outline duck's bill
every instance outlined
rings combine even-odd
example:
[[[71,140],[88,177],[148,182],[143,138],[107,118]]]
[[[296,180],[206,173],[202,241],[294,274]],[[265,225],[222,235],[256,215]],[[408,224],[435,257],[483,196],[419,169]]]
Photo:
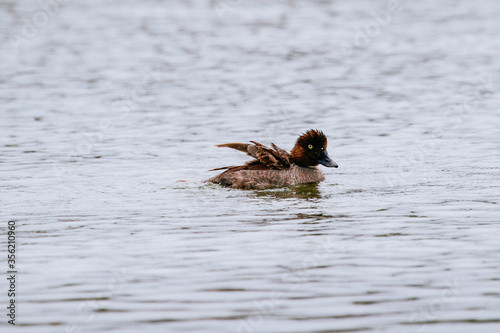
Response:
[[[318,160],[316,161],[319,163],[327,167],[333,167],[338,168],[338,165],[332,160],[331,160],[326,151],[322,151]]]

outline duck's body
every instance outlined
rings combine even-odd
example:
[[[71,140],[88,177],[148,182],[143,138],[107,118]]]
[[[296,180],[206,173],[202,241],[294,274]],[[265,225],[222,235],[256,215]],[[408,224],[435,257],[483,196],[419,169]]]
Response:
[[[229,147],[246,153],[255,159],[243,165],[223,167],[211,170],[227,170],[205,181],[216,183],[234,188],[245,189],[264,189],[268,188],[319,182],[325,179],[323,172],[316,167],[319,163],[329,167],[339,167],[329,157],[326,150],[327,140],[322,131],[310,130],[298,138],[296,145],[290,154],[284,150],[272,144],[272,149],[251,140],[251,144],[233,143],[218,145],[218,147]]]
[[[281,170],[272,169],[264,170],[257,170],[245,169],[235,170],[229,169],[222,173],[207,180],[207,182],[211,182],[216,183],[234,188],[247,189],[263,189],[277,187],[281,187],[299,184],[313,183],[323,181],[325,178],[323,172],[319,169],[315,167],[310,167],[304,168],[294,164],[288,168]]]

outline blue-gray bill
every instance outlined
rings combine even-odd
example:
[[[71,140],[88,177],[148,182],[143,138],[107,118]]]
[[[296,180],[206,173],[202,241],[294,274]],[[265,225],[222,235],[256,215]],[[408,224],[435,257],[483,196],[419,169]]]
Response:
[[[338,168],[338,165],[332,160],[331,159],[326,151],[322,151],[318,160],[316,161],[319,163],[327,167],[333,167]]]

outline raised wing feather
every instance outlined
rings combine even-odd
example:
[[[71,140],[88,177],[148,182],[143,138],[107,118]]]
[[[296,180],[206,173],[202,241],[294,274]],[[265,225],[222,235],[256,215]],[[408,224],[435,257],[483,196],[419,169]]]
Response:
[[[235,143],[229,143],[217,145],[217,147],[226,147],[238,150],[246,153],[246,154],[255,158],[255,160],[250,161],[241,166],[231,166],[218,168],[210,170],[210,171],[226,169],[233,171],[246,169],[247,170],[277,169],[281,170],[289,167],[291,162],[291,157],[289,153],[273,144],[271,149],[255,141],[249,141],[253,144]]]
[[[254,145],[241,143],[228,143],[224,144],[216,145],[218,147],[226,147],[238,150],[246,153],[246,154],[255,158],[257,158],[256,153],[256,148]]]
[[[287,168],[290,166],[290,156],[287,152],[280,148],[279,148],[273,144],[271,149],[259,143],[252,141],[251,142],[256,146],[257,150],[256,154],[259,161],[271,169],[277,169],[279,170]]]

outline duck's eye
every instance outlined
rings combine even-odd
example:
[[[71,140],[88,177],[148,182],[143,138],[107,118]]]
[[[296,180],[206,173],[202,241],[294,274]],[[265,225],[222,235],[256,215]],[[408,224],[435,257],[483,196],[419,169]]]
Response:
[[[309,149],[313,149],[313,145],[311,144],[309,144],[308,147]]]

